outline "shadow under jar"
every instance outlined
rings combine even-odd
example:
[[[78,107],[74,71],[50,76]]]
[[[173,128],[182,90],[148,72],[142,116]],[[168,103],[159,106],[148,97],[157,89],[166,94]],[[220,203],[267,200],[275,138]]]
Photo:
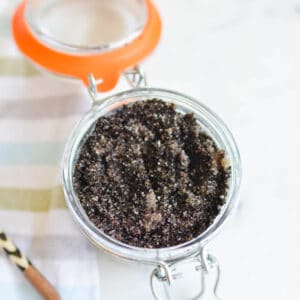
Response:
[[[241,175],[241,169],[240,158],[238,150],[234,140],[230,132],[220,118],[209,109],[197,100],[177,92],[162,89],[150,88],[139,88],[120,93],[109,97],[100,101],[95,101],[91,110],[87,113],[74,130],[66,146],[64,155],[63,166],[63,182],[65,197],[69,208],[74,218],[84,233],[96,246],[104,249],[114,255],[130,260],[153,265],[158,267],[154,273],[164,281],[169,281],[172,277],[170,266],[195,258],[199,261],[203,268],[201,269],[207,269],[206,263],[209,263],[209,256],[203,256],[203,248],[215,235],[219,230],[232,211],[236,204]],[[193,239],[178,245],[166,248],[142,248],[125,244],[109,236],[99,229],[90,221],[79,200],[74,187],[74,177],[75,167],[82,147],[90,133],[94,128],[97,121],[100,117],[113,114],[123,106],[132,103],[140,101],[150,100],[151,99],[161,99],[162,101],[175,104],[176,111],[183,114],[192,113],[204,132],[213,139],[218,148],[224,151],[226,159],[230,165],[228,184],[228,188],[224,204],[220,209],[219,213],[210,226],[203,232]]]

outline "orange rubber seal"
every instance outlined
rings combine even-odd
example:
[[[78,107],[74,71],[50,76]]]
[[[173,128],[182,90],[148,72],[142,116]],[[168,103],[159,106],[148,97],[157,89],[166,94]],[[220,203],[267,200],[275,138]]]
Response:
[[[83,81],[86,86],[88,85],[88,75],[92,73],[95,78],[104,80],[98,87],[98,92],[108,91],[114,88],[117,83],[119,78],[124,71],[136,65],[153,51],[159,42],[161,31],[161,19],[156,8],[150,0],[145,0],[148,12],[148,19],[144,29],[140,36],[128,44],[120,48],[108,52],[83,56],[65,53],[52,49],[46,46],[36,38],[30,30],[25,18],[25,13],[26,0],[18,6],[12,20],[12,27],[13,35],[17,45],[24,55],[28,57],[31,61],[52,72],[63,75],[77,78]]]

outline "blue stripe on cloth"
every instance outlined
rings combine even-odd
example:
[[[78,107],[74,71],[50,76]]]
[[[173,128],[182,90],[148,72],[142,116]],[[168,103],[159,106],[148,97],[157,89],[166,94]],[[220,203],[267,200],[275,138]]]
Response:
[[[22,284],[5,284],[1,283],[0,286],[0,299],[3,300],[41,300],[41,296],[34,290],[32,286],[26,283]],[[99,291],[96,286],[84,287],[73,286],[71,287],[64,287],[58,288],[59,293],[62,299],[63,300],[77,300],[90,299],[88,300],[100,299],[99,295]]]
[[[15,143],[0,143],[0,165],[48,165],[56,165],[61,161],[64,147],[64,143],[50,143],[30,143],[26,144],[22,143],[21,144]]]

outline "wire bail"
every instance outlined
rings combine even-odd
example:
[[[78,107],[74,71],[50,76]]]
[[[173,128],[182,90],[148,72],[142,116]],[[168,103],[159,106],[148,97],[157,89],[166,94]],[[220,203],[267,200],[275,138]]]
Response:
[[[134,68],[127,71],[123,74],[131,88],[136,88],[145,87],[148,85],[147,81],[147,77],[145,71],[138,65],[134,67]],[[97,86],[102,84],[103,83],[103,79],[102,78],[96,79],[94,75],[95,74],[90,73],[88,76],[88,90],[91,97],[94,102],[97,101],[101,100],[101,98],[98,91]]]
[[[95,102],[99,100],[100,100],[99,94],[97,90],[97,86],[101,84],[103,81],[103,79],[96,79],[92,73],[88,75],[88,83],[89,81],[88,87],[88,91],[93,101]]]
[[[188,264],[196,264],[193,270],[197,272],[201,271],[201,290],[196,297],[191,298],[194,300],[199,299],[209,299],[222,300],[218,295],[218,287],[219,285],[221,272],[219,264],[216,258],[210,254],[206,253],[206,249],[202,248],[198,254],[182,261],[183,260],[176,261],[169,264],[165,262],[159,262],[158,266],[152,271],[150,279],[150,285],[152,294],[155,300],[171,299],[169,291],[174,285],[176,280],[183,278],[184,274],[181,272],[176,272],[176,266]],[[154,284],[155,280],[164,284],[166,295],[166,299],[159,296],[155,288]],[[212,280],[213,275],[216,277]]]
[[[132,88],[146,87],[148,85],[146,73],[145,74],[144,70],[138,65],[132,69],[125,72],[124,75],[127,81]]]

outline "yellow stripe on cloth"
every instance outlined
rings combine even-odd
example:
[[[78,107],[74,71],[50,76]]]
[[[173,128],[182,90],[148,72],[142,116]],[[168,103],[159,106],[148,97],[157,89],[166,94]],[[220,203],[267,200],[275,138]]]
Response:
[[[6,188],[0,188],[0,209],[5,210],[16,210],[36,212],[43,212],[48,211],[52,209],[62,209],[66,208],[66,205],[63,192],[61,186],[50,189],[28,189]]]
[[[19,76],[28,77],[35,76],[40,74],[40,73],[33,65],[33,64],[23,58],[18,58],[12,57],[6,56],[8,57],[0,57],[0,76],[16,76],[21,77]]]

